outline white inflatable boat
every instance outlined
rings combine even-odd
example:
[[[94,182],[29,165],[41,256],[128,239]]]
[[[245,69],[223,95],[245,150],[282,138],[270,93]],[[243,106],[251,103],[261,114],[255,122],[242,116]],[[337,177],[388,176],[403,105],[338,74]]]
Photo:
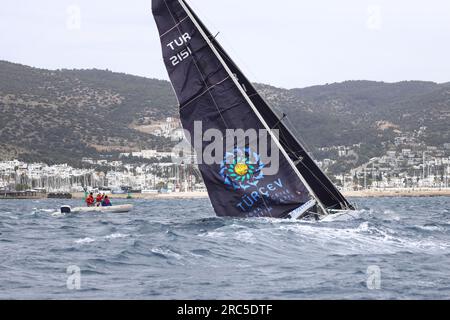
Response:
[[[61,213],[65,214],[70,213],[74,214],[91,213],[126,213],[132,210],[133,209],[133,205],[127,204],[123,205],[119,205],[106,207],[78,207],[72,208],[69,206],[62,206],[61,209]]]

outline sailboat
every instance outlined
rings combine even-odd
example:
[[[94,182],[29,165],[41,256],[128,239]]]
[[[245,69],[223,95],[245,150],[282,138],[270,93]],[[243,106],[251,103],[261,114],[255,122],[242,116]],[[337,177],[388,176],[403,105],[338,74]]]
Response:
[[[199,160],[199,167],[213,207],[218,216],[227,217],[263,217],[301,219],[309,217],[321,218],[331,214],[355,209],[319,167],[285,123],[285,116],[280,116],[272,109],[197,16],[185,0],[152,0],[152,9],[160,37],[164,61],[175,93],[178,100],[181,121],[189,140],[198,155],[207,151],[213,138],[207,138],[198,135],[199,130],[204,134],[209,130],[223,134],[222,148],[215,149],[215,155],[224,160],[214,163],[205,163]],[[266,154],[278,154],[278,168],[275,173],[269,171],[259,149],[255,148],[253,143],[231,144],[225,141],[231,130],[253,130],[266,131],[266,137],[260,135],[256,138],[260,143],[268,142]]]

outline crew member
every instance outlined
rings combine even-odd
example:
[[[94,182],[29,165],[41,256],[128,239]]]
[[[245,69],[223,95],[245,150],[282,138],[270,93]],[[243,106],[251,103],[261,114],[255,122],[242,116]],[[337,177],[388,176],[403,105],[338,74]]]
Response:
[[[93,195],[92,191],[86,199],[86,203],[88,207],[90,207],[94,206],[94,202],[95,202]]]
[[[108,196],[105,196],[102,202],[102,206],[105,207],[113,206],[112,205],[110,201]]]
[[[99,206],[101,205],[103,200],[103,196],[99,193],[96,198],[96,205]]]

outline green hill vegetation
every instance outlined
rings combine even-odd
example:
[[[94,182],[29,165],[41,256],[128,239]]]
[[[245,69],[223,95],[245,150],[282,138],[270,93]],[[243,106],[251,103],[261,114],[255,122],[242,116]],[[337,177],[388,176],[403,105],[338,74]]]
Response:
[[[27,161],[42,161],[50,164],[63,162],[75,165],[85,156],[95,157],[100,154],[124,152],[146,148],[170,149],[172,141],[134,130],[136,124],[146,124],[169,117],[177,116],[177,104],[170,84],[166,81],[157,80],[100,70],[65,70],[51,71],[0,61],[0,158],[5,159],[17,158]],[[257,84],[259,91],[279,113],[286,113],[291,127],[319,157],[326,157],[327,153],[317,152],[317,148],[344,145],[361,144],[362,161],[385,152],[386,147],[396,136],[412,133],[425,125],[428,129],[423,141],[431,145],[441,145],[450,141],[450,83],[442,84],[417,81],[390,83],[363,81],[350,81],[342,83],[288,90]]]

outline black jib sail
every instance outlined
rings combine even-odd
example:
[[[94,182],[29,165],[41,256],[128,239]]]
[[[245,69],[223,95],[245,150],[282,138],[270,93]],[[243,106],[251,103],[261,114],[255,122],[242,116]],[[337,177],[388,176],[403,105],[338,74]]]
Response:
[[[347,209],[351,206],[317,166],[285,126],[282,120],[269,107],[183,0],[153,0],[152,8],[161,39],[164,61],[180,105],[180,114],[183,127],[189,132],[191,143],[195,148],[199,157],[199,167],[216,213],[220,216],[285,218],[294,210],[300,207],[309,207],[313,197],[322,213],[328,213],[328,208],[339,209]],[[229,144],[230,132],[247,132],[251,130],[266,131],[267,135],[250,136],[244,144],[233,141]],[[212,150],[211,154],[218,161],[205,163],[203,157],[205,152]],[[268,170],[278,161],[277,171]],[[271,155],[271,164],[263,155]],[[277,138],[275,129],[280,130]],[[261,146],[266,146],[263,153]],[[213,140],[215,148],[211,148]]]

